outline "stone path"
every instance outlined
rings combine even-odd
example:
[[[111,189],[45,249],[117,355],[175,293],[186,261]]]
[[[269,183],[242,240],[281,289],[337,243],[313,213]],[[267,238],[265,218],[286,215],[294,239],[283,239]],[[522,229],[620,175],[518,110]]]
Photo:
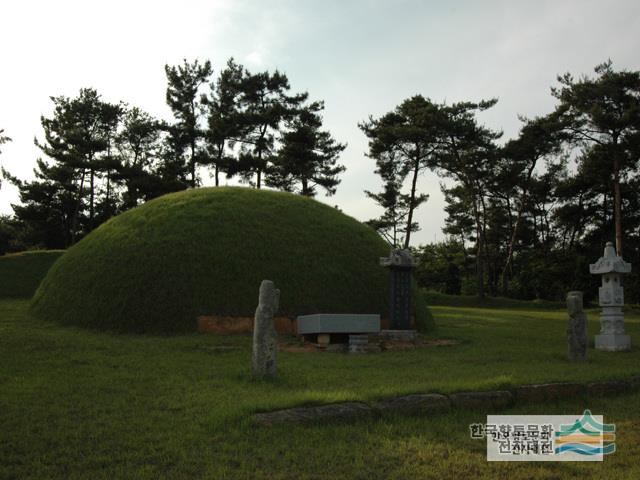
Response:
[[[459,409],[494,410],[508,407],[516,404],[537,403],[588,396],[596,397],[623,394],[640,389],[640,374],[627,380],[610,380],[587,383],[552,383],[517,386],[509,390],[464,392],[447,395],[430,393],[394,397],[369,404],[362,402],[347,402],[308,407],[300,407],[253,414],[252,423],[257,426],[271,426],[279,424],[304,424],[325,421],[340,421],[353,420],[369,416],[390,413],[408,414],[445,412],[455,408]]]

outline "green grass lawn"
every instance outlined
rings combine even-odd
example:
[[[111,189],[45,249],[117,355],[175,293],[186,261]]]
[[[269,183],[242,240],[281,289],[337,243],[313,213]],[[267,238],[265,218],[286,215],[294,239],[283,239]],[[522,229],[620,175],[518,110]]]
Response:
[[[561,309],[565,307],[565,303],[545,300],[521,300],[503,297],[495,297],[487,296],[480,298],[475,295],[451,295],[429,290],[423,290],[425,298],[429,305],[436,306],[448,306],[478,308],[476,307],[489,308],[526,309],[532,310],[545,309]]]
[[[531,464],[488,464],[485,460],[485,442],[469,439],[468,424],[485,420],[483,412],[455,412],[429,417],[385,417],[352,423],[254,429],[247,420],[252,412],[296,405],[351,400],[369,401],[388,396],[419,392],[449,392],[548,381],[623,378],[640,373],[640,349],[622,353],[590,352],[587,364],[571,364],[565,361],[565,315],[560,311],[499,310],[444,307],[432,307],[439,325],[438,337],[459,340],[457,345],[359,356],[325,353],[280,353],[280,379],[269,383],[250,380],[250,336],[187,335],[168,337],[102,334],[38,321],[27,315],[27,301],[0,299],[0,478],[488,478],[640,478],[640,425],[637,414],[640,403],[640,393],[610,399],[577,399],[557,404],[513,407],[509,412],[580,414],[585,407],[618,425],[618,452],[598,465],[582,463]],[[636,345],[640,338],[640,316],[627,317],[628,329]],[[590,338],[597,332],[597,316],[589,311]]]

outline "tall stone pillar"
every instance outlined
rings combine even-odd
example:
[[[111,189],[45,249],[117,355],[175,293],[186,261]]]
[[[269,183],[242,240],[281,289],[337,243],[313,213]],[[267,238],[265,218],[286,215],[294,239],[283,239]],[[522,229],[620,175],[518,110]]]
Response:
[[[274,323],[274,316],[279,307],[280,291],[275,288],[274,282],[267,280],[263,280],[260,287],[259,294],[259,302],[256,310],[253,328],[253,340],[252,373],[255,378],[271,377],[275,377],[277,373],[277,334]]]
[[[599,289],[599,304],[602,308],[600,317],[601,323],[600,334],[595,337],[595,347],[600,350],[613,351],[629,350],[631,346],[630,336],[625,333],[623,308],[624,304],[624,299],[622,281],[622,275],[631,272],[631,264],[625,261],[617,255],[612,242],[607,242],[603,256],[594,264],[590,264],[590,274],[602,275],[602,285]]]
[[[401,250],[397,249],[390,252],[390,256],[380,258],[380,264],[390,269],[390,329],[395,330],[409,330],[411,326],[411,272],[414,267],[418,265],[418,260],[414,259],[408,250]]]

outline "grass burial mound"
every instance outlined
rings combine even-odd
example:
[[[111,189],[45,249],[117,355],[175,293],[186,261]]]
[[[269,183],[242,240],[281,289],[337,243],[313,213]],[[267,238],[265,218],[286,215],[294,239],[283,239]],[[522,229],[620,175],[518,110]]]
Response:
[[[31,298],[49,269],[54,262],[63,254],[64,250],[51,250],[47,251],[30,251],[8,254],[0,256],[0,298]]]
[[[66,252],[52,267],[34,296],[31,308],[36,317],[65,324],[113,331],[163,333],[195,331],[198,316],[235,317],[253,317],[257,303],[259,285],[263,279],[272,279],[281,290],[280,315],[293,318],[297,315],[322,312],[341,313],[379,313],[386,317],[388,306],[388,272],[379,265],[379,257],[388,255],[389,248],[374,230],[333,208],[312,199],[281,192],[226,187],[222,188],[204,188],[166,195],[111,219]]]

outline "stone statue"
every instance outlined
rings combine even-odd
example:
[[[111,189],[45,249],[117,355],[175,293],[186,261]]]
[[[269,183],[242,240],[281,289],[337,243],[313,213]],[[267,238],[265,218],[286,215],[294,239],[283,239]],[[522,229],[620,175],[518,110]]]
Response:
[[[277,372],[277,363],[276,359],[277,351],[277,334],[274,324],[274,316],[279,307],[279,303],[280,291],[275,288],[274,282],[267,280],[263,280],[260,287],[259,294],[259,303],[255,315],[253,333],[253,348],[252,371],[253,376],[258,378],[269,377],[274,377]]]
[[[569,317],[567,331],[568,353],[568,359],[575,362],[586,361],[587,355],[587,319],[586,314],[583,309],[583,293],[580,291],[572,291],[567,294],[567,306]]]

